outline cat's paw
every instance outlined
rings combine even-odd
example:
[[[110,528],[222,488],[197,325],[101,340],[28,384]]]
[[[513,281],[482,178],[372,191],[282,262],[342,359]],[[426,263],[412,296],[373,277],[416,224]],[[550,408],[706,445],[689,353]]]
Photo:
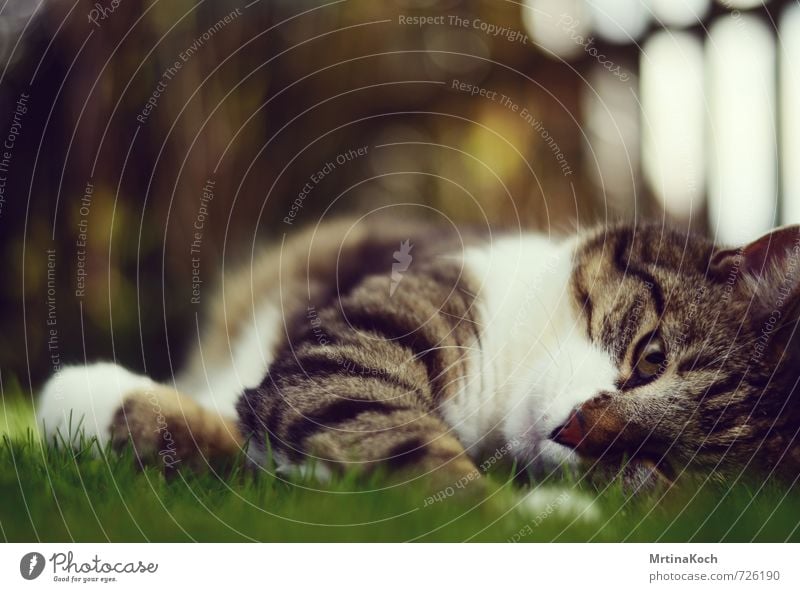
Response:
[[[167,386],[154,384],[127,393],[111,419],[111,442],[113,450],[121,450],[131,443],[136,462],[142,466],[160,466],[169,477],[182,467],[203,470],[213,467],[215,471],[228,469],[242,448],[243,442],[235,420],[203,407],[193,399]]]
[[[186,422],[196,410],[196,405],[190,400],[185,400],[185,406],[181,405],[180,397],[176,391],[160,385],[128,393],[112,417],[110,427],[112,448],[118,451],[131,444],[137,461],[141,464],[159,465],[159,461],[163,462],[165,471],[176,467],[183,457],[190,458],[194,456],[193,444],[202,445],[202,433],[193,433],[191,428]]]
[[[113,363],[96,363],[90,365],[64,367],[45,384],[37,405],[37,422],[47,443],[63,442],[76,446],[95,437],[101,448],[109,441],[113,419],[127,393],[142,389],[153,388],[154,382],[145,376],[136,375]]]

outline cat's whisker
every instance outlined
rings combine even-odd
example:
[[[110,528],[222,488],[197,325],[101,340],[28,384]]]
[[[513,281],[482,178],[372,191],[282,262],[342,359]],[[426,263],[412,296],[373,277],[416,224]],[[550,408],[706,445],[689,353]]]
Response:
[[[709,362],[705,362],[703,366],[693,366],[690,370],[697,371],[712,368],[719,364],[724,362],[733,355],[749,347],[752,347],[757,338],[751,341],[741,342],[738,344],[732,343],[725,351],[721,352]],[[711,348],[701,348],[697,354],[695,354],[695,358],[699,357],[705,350]],[[710,338],[708,338],[703,344],[710,343]]]
[[[446,312],[442,310],[437,311],[444,316],[473,324],[477,326],[482,329],[485,328],[485,324],[473,319],[468,318],[464,316],[455,315]]]
[[[551,351],[549,349],[546,344],[542,343],[536,344],[543,349],[543,350],[548,356],[552,361],[557,368],[559,364],[557,357],[553,355]]]
[[[459,286],[458,289],[461,292],[467,295],[471,300],[475,301],[478,299],[478,295],[469,291],[469,290],[462,286]]]

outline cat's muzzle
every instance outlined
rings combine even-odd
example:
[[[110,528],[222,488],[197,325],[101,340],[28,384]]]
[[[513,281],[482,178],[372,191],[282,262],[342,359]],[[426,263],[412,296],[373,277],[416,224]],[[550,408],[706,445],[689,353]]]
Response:
[[[585,425],[585,420],[580,409],[574,409],[571,413],[566,422],[559,426],[550,434],[550,438],[557,443],[577,450],[582,443],[586,434]]]
[[[621,468],[624,481],[635,476],[635,484],[629,488],[638,490],[644,481],[650,481],[671,484],[674,478],[674,471],[663,453],[650,447],[653,443],[647,432],[638,430],[636,426],[621,419],[608,405],[609,397],[602,397],[596,401],[590,401],[574,409],[564,423],[556,428],[550,435],[550,440],[573,449],[582,457],[602,460],[602,465],[592,465],[602,470],[610,467],[615,471]]]
[[[596,458],[602,456],[629,453],[636,449],[640,451],[647,438],[647,432],[638,430],[638,426],[628,421],[610,394],[603,393],[573,409],[566,421],[550,433],[550,439],[558,443],[571,448],[582,455]]]

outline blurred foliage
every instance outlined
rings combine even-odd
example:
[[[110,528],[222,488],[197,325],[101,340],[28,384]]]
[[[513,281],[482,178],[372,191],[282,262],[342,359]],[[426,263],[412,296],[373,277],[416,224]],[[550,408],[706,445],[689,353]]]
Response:
[[[122,1],[105,18],[88,21],[97,3],[50,0],[25,34],[0,87],[0,129],[9,129],[14,106],[22,92],[30,95],[21,133],[17,138],[0,221],[0,239],[6,264],[0,296],[3,312],[0,354],[5,377],[18,376],[26,389],[34,389],[61,363],[114,357],[126,366],[164,378],[177,368],[221,269],[247,256],[254,243],[279,240],[283,234],[335,212],[368,210],[401,202],[430,206],[456,222],[561,229],[607,216],[600,201],[588,200],[580,116],[581,70],[538,53],[532,44],[488,35],[473,27],[400,25],[399,15],[458,15],[523,31],[518,4],[501,1],[354,1],[326,4],[307,1],[263,0],[250,6],[231,0]],[[453,89],[453,79],[504,94],[543,123],[574,172],[564,175],[550,145],[514,111],[500,102]],[[340,154],[365,146],[369,154],[340,166],[314,186],[292,226],[282,221],[311,175]],[[208,179],[214,182],[198,255],[202,288],[201,304],[191,304],[193,255],[190,251]],[[79,239],[85,230],[85,293],[78,297]],[[153,93],[160,93],[150,112],[144,115]],[[48,248],[54,252],[48,279]],[[91,199],[82,201],[89,183]]]

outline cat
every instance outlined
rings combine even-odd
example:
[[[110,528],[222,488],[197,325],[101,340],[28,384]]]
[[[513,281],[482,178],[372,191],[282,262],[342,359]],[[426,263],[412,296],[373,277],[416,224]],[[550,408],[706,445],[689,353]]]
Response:
[[[798,382],[800,367],[795,339],[800,226],[783,227],[735,250],[655,224],[612,224],[560,237],[531,233],[463,232],[427,223],[367,220],[330,222],[294,235],[222,281],[222,287],[184,372],[170,385],[158,383],[111,363],[66,367],[46,383],[36,413],[48,440],[73,436],[77,430],[117,449],[131,442],[140,460],[163,463],[164,470],[226,464],[242,450],[253,464],[285,472],[309,470],[322,479],[342,470],[433,477],[439,482],[480,481],[482,470],[503,460],[536,475],[572,467],[593,470],[628,466],[664,480],[694,468],[725,476],[749,470],[795,478],[800,468]]]

